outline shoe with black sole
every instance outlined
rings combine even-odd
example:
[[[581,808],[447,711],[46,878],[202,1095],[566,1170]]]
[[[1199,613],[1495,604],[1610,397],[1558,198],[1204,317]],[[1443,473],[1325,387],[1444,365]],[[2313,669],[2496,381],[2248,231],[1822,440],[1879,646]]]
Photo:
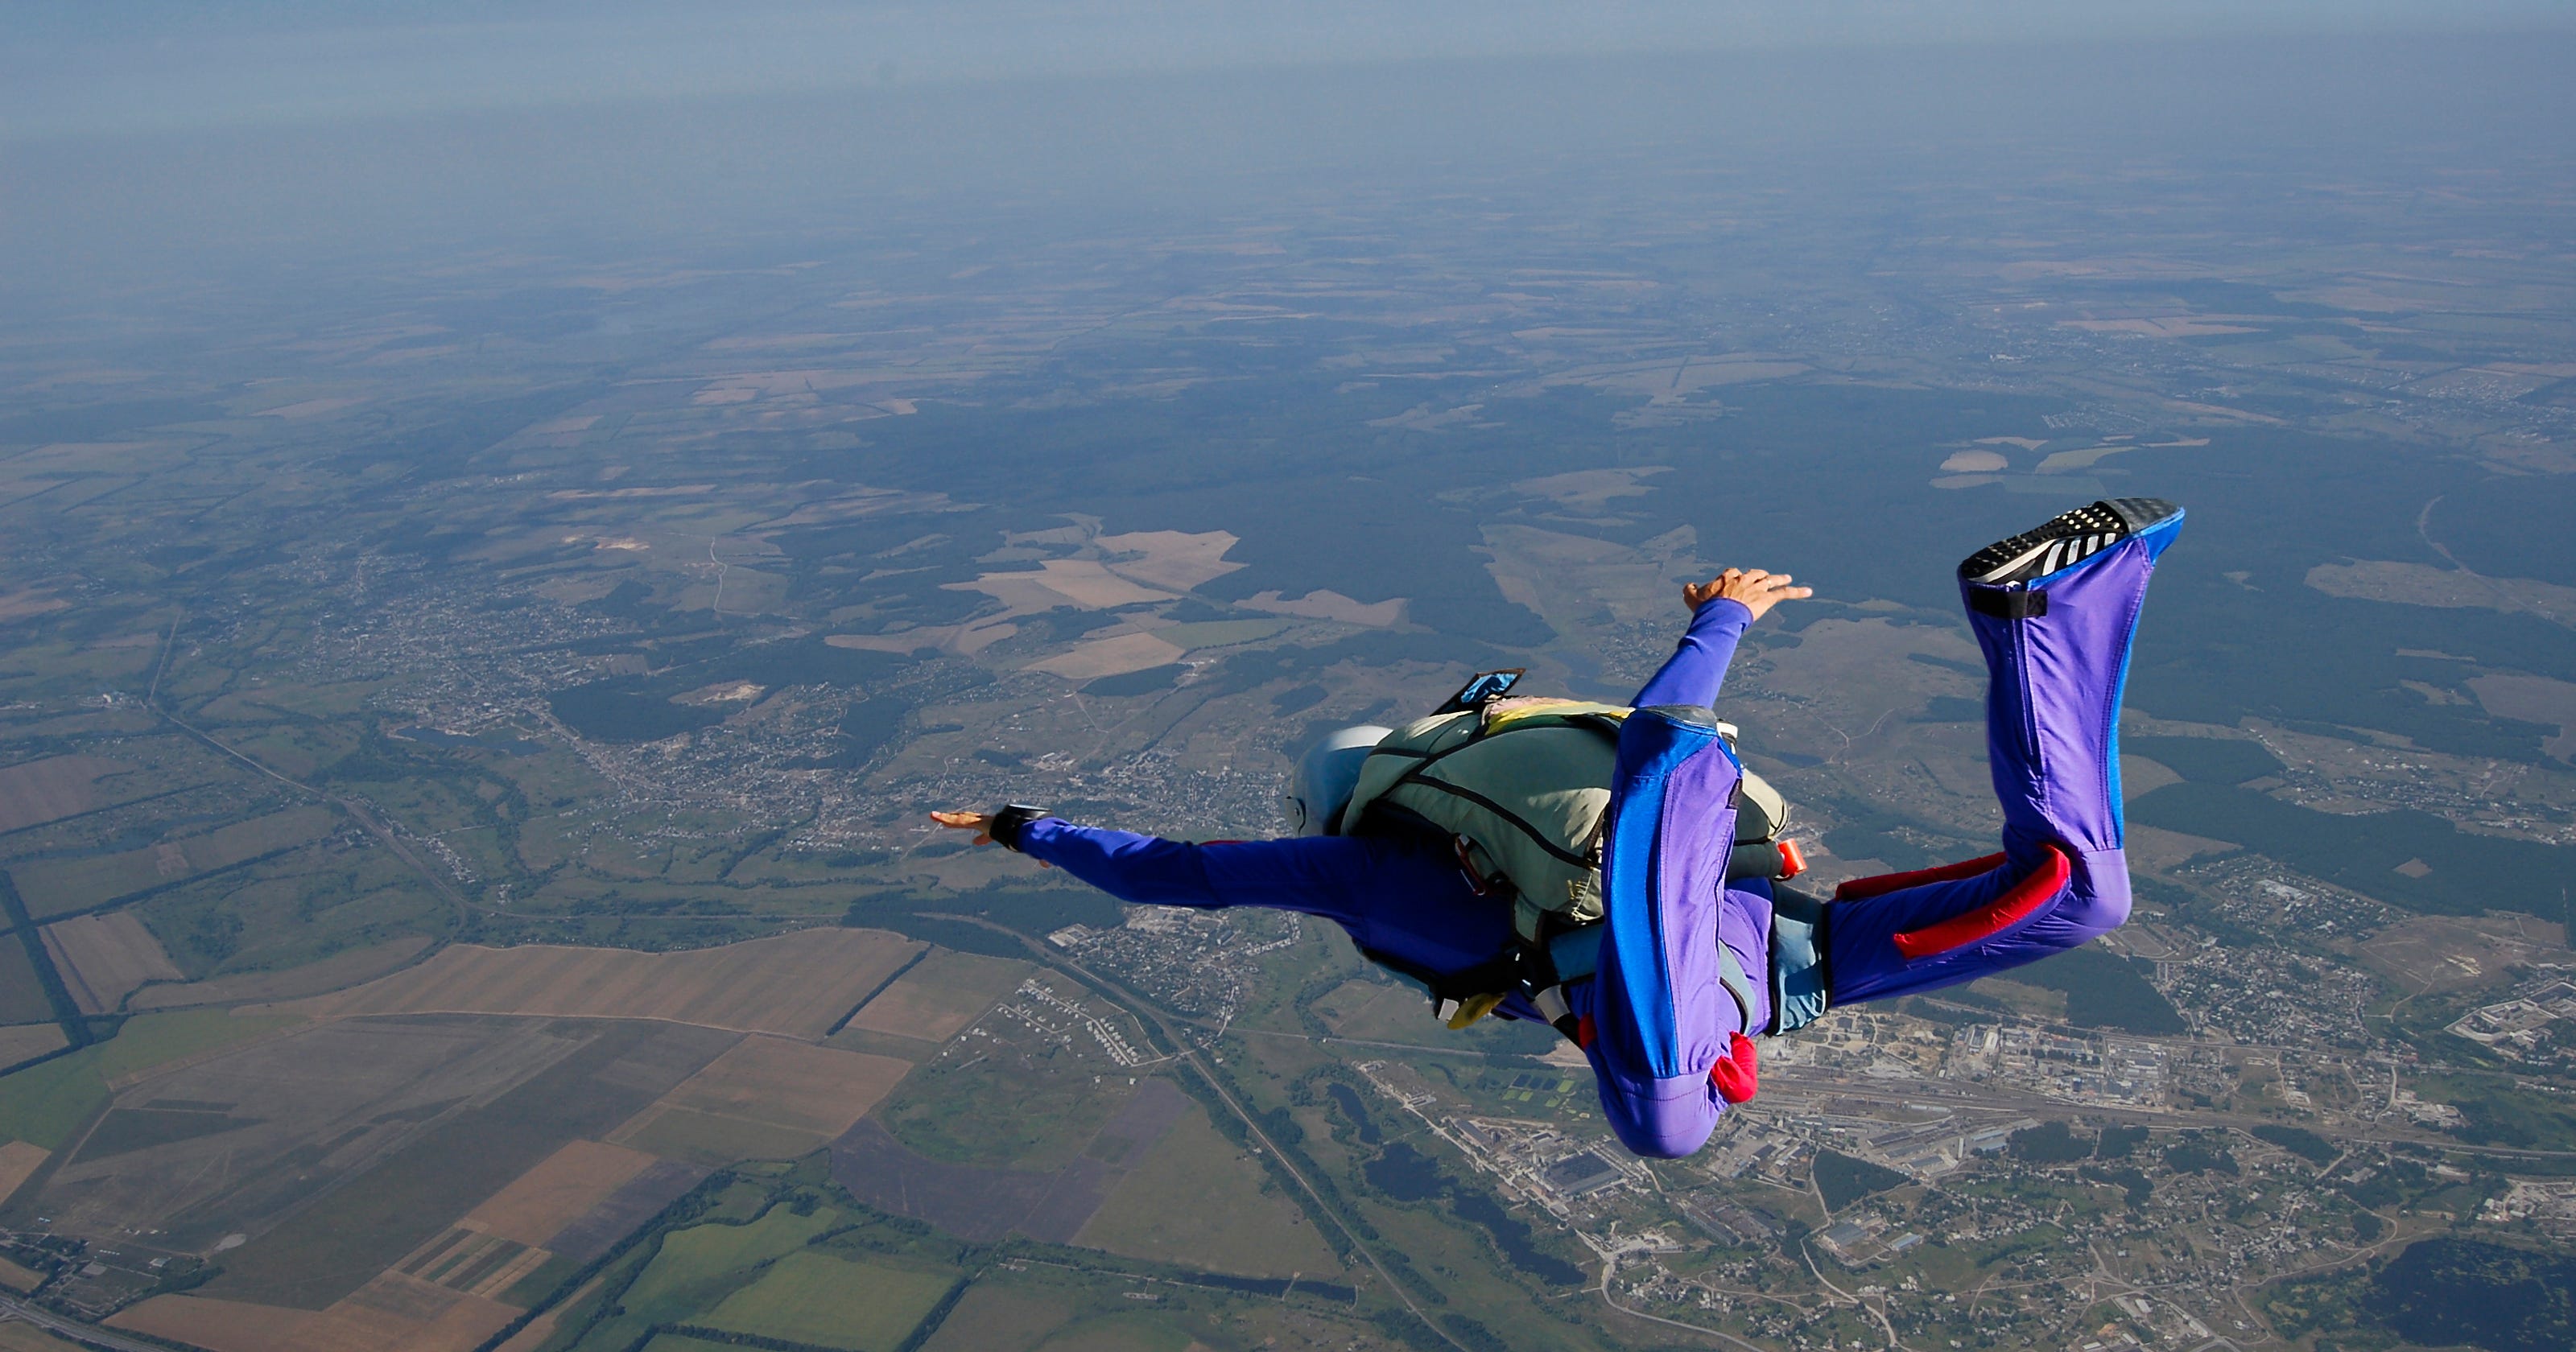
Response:
[[[1958,567],[1961,578],[1980,585],[1998,586],[2030,582],[2070,567],[2177,514],[2180,509],[2169,501],[2152,498],[2106,499],[2062,514],[2029,531],[1996,542],[1967,557]]]

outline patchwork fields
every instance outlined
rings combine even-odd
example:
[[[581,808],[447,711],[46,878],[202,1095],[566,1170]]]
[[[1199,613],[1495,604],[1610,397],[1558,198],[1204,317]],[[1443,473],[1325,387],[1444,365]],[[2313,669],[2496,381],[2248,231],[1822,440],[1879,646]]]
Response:
[[[446,949],[427,962],[324,994],[252,1006],[138,1015],[117,1039],[13,1077],[0,1134],[36,1135],[0,1147],[1,1225],[43,1213],[66,1233],[155,1237],[124,1252],[216,1267],[195,1290],[125,1303],[114,1325],[217,1352],[469,1351],[543,1306],[547,1329],[574,1313],[561,1296],[721,1169],[835,1159],[866,1201],[974,1236],[1018,1232],[1063,1244],[1119,1197],[1095,1244],[1121,1253],[1182,1259],[1198,1232],[1159,1227],[1146,1214],[1194,1198],[1240,1213],[1276,1210],[1191,1103],[1158,1077],[1121,1084],[1044,1168],[1004,1169],[921,1158],[867,1119],[923,1061],[989,1023],[1015,1046],[1032,1035],[1023,1015],[987,1016],[1029,978],[1031,963],[940,950],[882,932],[834,928],[711,949],[660,953],[544,946]],[[625,1294],[625,1308],[650,1314],[660,1343],[750,1335],[858,1352],[891,1351],[965,1288],[957,1269],[910,1258],[808,1247],[846,1215],[769,1206],[735,1223],[675,1230]],[[45,933],[57,961],[101,1008],[130,987],[155,938],[130,910],[57,921]],[[349,975],[407,955],[398,940],[319,963]],[[924,1050],[895,1057],[821,1043],[838,1027],[842,1037]],[[194,992],[164,959],[151,992]],[[1080,1057],[1060,1068],[1068,1086],[1093,1079]],[[1188,1148],[1163,1149],[1177,1123]],[[1297,1270],[1333,1264],[1320,1249]]]
[[[473,1014],[657,1020],[744,1032],[818,1040],[924,946],[882,930],[825,929],[713,948],[667,953],[535,945],[511,948],[451,947],[415,968],[339,993],[280,1006],[280,1010],[330,1018],[399,1014]]]

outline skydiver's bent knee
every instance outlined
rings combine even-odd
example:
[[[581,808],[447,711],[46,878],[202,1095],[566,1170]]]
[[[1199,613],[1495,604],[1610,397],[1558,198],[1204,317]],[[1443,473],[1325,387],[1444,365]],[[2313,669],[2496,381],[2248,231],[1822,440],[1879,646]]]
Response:
[[[2067,930],[2063,947],[2072,948],[2120,928],[2129,917],[2132,905],[2132,885],[2122,849],[2078,853],[2073,856],[2068,895],[2057,905]]]
[[[1976,980],[2080,946],[2119,927],[2128,917],[2132,893],[2124,855],[2120,850],[2074,851],[2025,837],[2010,841],[2003,856],[1907,877],[1909,884],[1871,893],[1868,880],[1856,880],[1827,910],[1828,977],[1833,1005],[1889,998]]]
[[[1602,1104],[1616,1136],[1627,1149],[1644,1158],[1685,1158],[1698,1151],[1712,1133],[1724,1107],[1705,1075],[1668,1080],[1633,1082],[1602,1071],[1596,1064]]]

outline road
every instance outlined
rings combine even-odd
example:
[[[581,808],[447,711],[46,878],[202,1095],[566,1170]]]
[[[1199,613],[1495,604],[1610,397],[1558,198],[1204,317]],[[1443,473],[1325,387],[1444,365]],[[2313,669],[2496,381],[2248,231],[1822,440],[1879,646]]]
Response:
[[[1612,1292],[1612,1281],[1617,1265],[1614,1256],[1604,1255],[1597,1290],[1604,1303],[1625,1316],[1694,1333],[1743,1352],[1770,1352],[1759,1345],[1724,1331],[1664,1318],[1619,1303]]]
[[[0,1295],[0,1321],[19,1320],[88,1346],[116,1352],[167,1352],[166,1348],[125,1338],[82,1322],[53,1314],[21,1301]]]
[[[460,922],[475,906],[443,872],[417,856],[397,833],[383,823],[366,805],[349,798],[325,791],[284,774],[156,705],[153,712],[197,742],[269,779],[338,808],[426,882],[434,892],[453,907]]]

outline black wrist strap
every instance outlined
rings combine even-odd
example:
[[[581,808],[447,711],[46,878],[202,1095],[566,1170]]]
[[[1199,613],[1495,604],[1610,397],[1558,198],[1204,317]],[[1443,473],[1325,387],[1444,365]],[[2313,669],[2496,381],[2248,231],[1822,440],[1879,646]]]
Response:
[[[1015,852],[1021,851],[1020,836],[1023,828],[1030,823],[1051,814],[1045,809],[1031,805],[1014,803],[1002,807],[991,815],[985,831],[997,843]]]
[[[2009,590],[1987,587],[1970,587],[1968,591],[1967,605],[1976,612],[2004,619],[2024,619],[2044,616],[2049,613],[2048,592],[2027,589]]]

